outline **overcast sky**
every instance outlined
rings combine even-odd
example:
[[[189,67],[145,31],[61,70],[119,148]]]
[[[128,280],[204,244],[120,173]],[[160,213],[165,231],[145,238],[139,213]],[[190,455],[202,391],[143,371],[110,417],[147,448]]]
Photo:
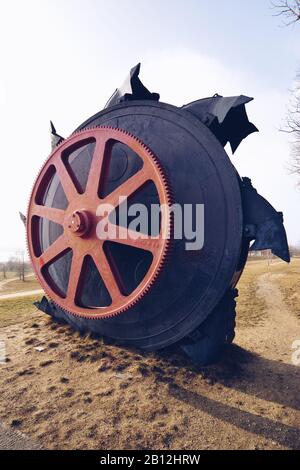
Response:
[[[300,66],[300,26],[284,27],[280,18],[274,17],[270,0],[87,0],[0,0],[0,120],[1,138],[0,197],[1,210],[0,259],[4,259],[16,250],[25,246],[25,231],[18,217],[18,210],[25,212],[32,185],[39,169],[49,153],[49,119],[53,120],[60,134],[67,136],[84,120],[102,108],[116,87],[121,85],[130,68],[138,62],[142,62],[141,78],[151,91],[159,92],[163,101],[179,105],[216,93],[227,95],[245,94],[256,99],[248,105],[248,116],[260,130],[243,142],[234,156],[233,161],[241,175],[251,177],[254,185],[277,209],[283,211],[290,244],[300,242],[299,208],[300,204],[300,192],[296,190],[296,180],[288,174],[289,145],[287,135],[278,131],[284,120],[296,71]]]

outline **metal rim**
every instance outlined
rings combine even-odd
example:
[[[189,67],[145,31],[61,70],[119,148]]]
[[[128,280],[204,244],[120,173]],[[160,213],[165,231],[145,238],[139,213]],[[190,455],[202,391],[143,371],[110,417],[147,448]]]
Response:
[[[163,211],[161,219],[161,229],[158,236],[149,238],[138,238],[127,229],[117,226],[118,237],[113,241],[149,251],[153,257],[151,265],[143,280],[131,294],[123,295],[120,286],[121,280],[105,254],[103,247],[104,241],[97,237],[96,229],[99,219],[96,215],[98,204],[111,204],[115,209],[118,205],[119,196],[128,197],[140,189],[146,182],[151,181],[155,184],[160,201],[167,209],[172,203],[171,189],[163,170],[157,158],[148,147],[133,135],[119,129],[107,127],[100,127],[81,131],[68,138],[54,150],[40,172],[33,189],[29,204],[27,218],[27,238],[29,253],[35,272],[42,286],[51,299],[62,308],[75,315],[86,318],[99,319],[114,316],[126,311],[139,301],[149,290],[157,278],[165,262],[171,244],[172,223],[170,211]],[[144,161],[141,169],[104,198],[100,198],[98,194],[99,186],[105,177],[104,160],[109,149],[109,141],[121,142],[133,150]],[[91,256],[112,299],[111,305],[105,307],[89,308],[80,306],[76,303],[78,290],[80,286],[83,264],[85,256]],[[85,191],[80,195],[62,158],[65,152],[69,152],[91,139],[96,143]],[[73,252],[72,260],[67,291],[65,296],[59,296],[43,272],[44,268],[69,249]],[[54,167],[68,200],[68,207],[64,210],[38,204],[37,196],[46,191],[45,179],[50,167]],[[63,232],[52,245],[41,254],[37,254],[37,236],[32,232],[33,217],[45,218],[63,226]]]

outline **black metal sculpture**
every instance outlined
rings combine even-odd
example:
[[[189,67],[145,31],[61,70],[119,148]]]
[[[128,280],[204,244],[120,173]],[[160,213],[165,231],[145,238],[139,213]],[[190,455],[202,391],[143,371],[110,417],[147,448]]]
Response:
[[[113,94],[104,109],[81,124],[71,137],[64,140],[51,124],[52,153],[39,175],[31,197],[27,218],[27,233],[30,256],[36,273],[50,300],[44,298],[37,307],[56,318],[64,319],[75,328],[111,337],[123,344],[133,345],[148,350],[156,350],[178,341],[192,359],[201,363],[208,363],[216,359],[225,344],[234,340],[236,286],[244,268],[250,244],[252,250],[270,249],[285,261],[289,261],[289,254],[282,216],[252,186],[249,178],[240,178],[223,147],[229,142],[234,153],[245,137],[258,130],[247,118],[245,106],[252,99],[244,96],[228,97],[216,96],[199,100],[179,108],[159,101],[159,94],[148,91],[139,78],[140,64],[132,69],[124,85]],[[141,202],[148,207],[165,201],[169,209],[174,202],[181,207],[204,205],[204,243],[200,250],[186,250],[186,240],[174,237],[173,217],[165,214],[161,216],[159,232],[149,234],[151,241],[96,240],[96,227],[99,220],[93,212],[95,201],[113,201],[116,224],[124,234],[129,229],[120,222],[120,206],[115,202],[118,191],[128,196],[128,206]],[[170,235],[167,243],[161,236],[163,230]]]

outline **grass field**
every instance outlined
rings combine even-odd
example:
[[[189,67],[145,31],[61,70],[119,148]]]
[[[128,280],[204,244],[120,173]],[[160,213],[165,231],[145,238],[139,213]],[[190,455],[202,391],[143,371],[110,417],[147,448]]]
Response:
[[[41,288],[39,282],[32,276],[25,278],[25,281],[15,280],[10,281],[3,285],[0,291],[0,296],[3,294],[17,293],[18,292],[29,291],[39,289]]]
[[[266,273],[272,276],[272,280],[277,283],[287,304],[293,313],[300,316],[300,258],[295,258],[288,264],[274,259],[270,264],[267,260],[252,260],[246,264],[246,268],[238,285],[239,292],[238,305],[238,315],[237,319],[238,327],[256,325],[263,320],[266,309],[266,304],[263,298],[259,295],[257,285],[258,277],[263,274]]]
[[[9,279],[18,277],[18,273],[12,271],[8,271],[6,272],[6,276],[4,279],[3,272],[0,272],[0,282],[3,281],[9,280]]]
[[[300,259],[296,258],[289,264],[274,260],[271,263],[267,260],[250,260],[247,265],[238,286],[239,290],[237,324],[239,328],[246,326],[257,325],[264,317],[264,313],[266,306],[262,297],[258,295],[257,282],[257,277],[264,273],[270,273],[281,288],[285,300],[295,314],[300,315],[300,285]],[[18,317],[23,318],[22,314],[31,314],[33,310],[32,302],[41,296],[32,297],[4,300],[0,301],[0,314],[4,315],[0,318],[0,328],[5,318],[12,317],[9,321],[13,321],[14,311],[18,313]],[[33,290],[40,289],[40,285],[34,276],[28,276],[25,282],[18,280],[11,281],[4,285],[0,291],[0,295]],[[8,279],[16,277],[16,273],[8,273]]]
[[[37,310],[33,303],[41,298],[40,294],[39,296],[33,296],[21,298],[0,300],[0,328],[28,321],[28,319],[33,317],[37,312]]]

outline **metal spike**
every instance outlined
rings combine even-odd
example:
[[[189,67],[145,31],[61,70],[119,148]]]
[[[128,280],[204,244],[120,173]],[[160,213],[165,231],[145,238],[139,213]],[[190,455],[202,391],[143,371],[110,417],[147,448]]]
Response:
[[[124,101],[141,100],[148,100],[159,101],[160,96],[156,93],[151,93],[143,84],[139,78],[141,64],[139,63],[131,69],[129,74],[121,87],[115,90],[115,91],[107,103],[105,108],[116,105]]]
[[[254,243],[250,246],[250,251],[259,251],[269,249],[277,256],[286,262],[290,262],[290,257],[287,238],[283,222],[283,216],[281,212],[277,212],[271,204],[259,194],[253,186],[249,177],[242,178],[241,191],[243,206],[243,215],[245,230],[245,236],[250,240],[254,240]]]
[[[56,129],[52,121],[50,121],[50,126],[51,144],[51,149],[54,150],[56,146],[60,144],[63,140],[64,142],[64,138],[58,134],[57,135]]]
[[[216,94],[212,97],[198,100],[182,107],[182,109],[190,112],[195,116],[210,129],[224,147],[229,141],[233,154],[241,142],[249,135],[259,130],[249,121],[246,111],[245,105],[254,99],[243,95],[230,97],[226,97]]]
[[[24,224],[26,227],[26,222],[27,220],[25,215],[20,212],[19,211],[19,215],[21,220]]]

